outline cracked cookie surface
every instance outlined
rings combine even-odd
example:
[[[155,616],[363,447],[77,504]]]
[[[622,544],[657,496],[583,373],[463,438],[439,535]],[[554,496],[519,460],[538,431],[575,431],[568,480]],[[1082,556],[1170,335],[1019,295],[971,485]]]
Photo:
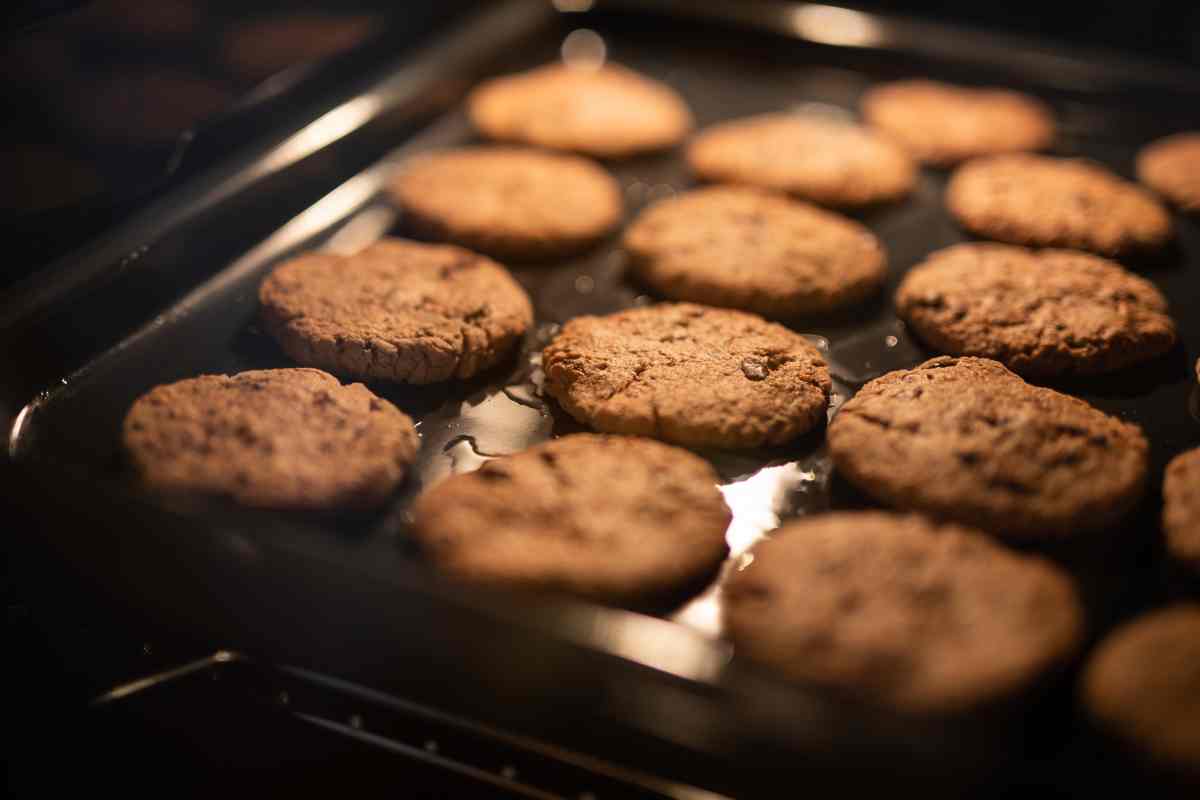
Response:
[[[623,242],[633,273],[649,286],[672,299],[743,309],[778,319],[831,311],[863,301],[878,290],[886,277],[886,258],[880,242],[867,228],[847,218],[777,194],[751,188],[723,186],[698,189],[658,203],[642,213],[626,231]]]
[[[831,387],[830,373],[818,350],[802,336],[752,314],[685,303],[668,303],[624,311],[601,317],[587,316],[571,319],[543,352],[546,391],[575,419],[599,431],[650,436],[694,447],[747,448],[780,445],[810,430],[824,420]]]
[[[1176,341],[1175,325],[1167,313],[1167,300],[1152,283],[1105,259],[1076,251],[1056,250],[1033,251],[1021,247],[984,243],[970,243],[939,250],[908,272],[895,295],[896,311],[925,344],[946,353],[994,358],[1022,375],[1036,377],[1067,374],[1094,374],[1116,370],[1157,357],[1171,349]]]
[[[665,84],[610,62],[595,70],[558,63],[485,81],[469,95],[467,102],[471,121],[484,136],[495,140],[522,143],[559,150],[575,151],[603,158],[619,158],[667,148],[678,144],[692,128],[692,116],[681,96]]]
[[[1200,212],[1200,131],[1175,134],[1152,142],[1143,148],[1137,156],[1136,167],[1138,179],[1183,210],[1189,212]]]
[[[574,434],[541,444],[516,454],[489,460],[478,471],[450,476],[424,492],[413,505],[413,535],[434,565],[451,576],[470,582],[573,594],[600,602],[632,608],[660,608],[675,605],[701,589],[726,557],[725,531],[732,517],[717,487],[718,476],[708,462],[684,450],[643,438]]]
[[[980,237],[1029,246],[1078,248],[1111,257],[1157,250],[1165,245],[1172,235],[1172,222],[1165,208],[1146,190],[1120,178],[1101,165],[1081,159],[1069,159],[1023,154],[977,158],[956,169],[946,187],[946,207],[964,228]]]
[[[406,222],[426,236],[452,242],[499,258],[538,259],[566,256],[587,249],[620,223],[623,212],[622,194],[616,180],[598,165],[582,157],[514,147],[470,147],[430,154],[405,165],[389,184],[390,194],[406,214]]]
[[[801,114],[771,113],[724,122],[702,130],[689,144],[686,155],[689,166],[698,177],[711,182],[744,184],[785,192],[826,206],[855,207],[895,200],[910,193],[916,181],[916,169],[911,157],[892,142],[860,126],[848,122]]]
[[[1051,145],[1055,132],[1054,118],[1049,108],[1032,96],[1005,89],[967,87],[926,80],[903,80],[880,85],[866,91],[861,102],[863,117],[870,126],[894,139],[921,162],[941,166],[948,166],[972,157],[1009,152],[1040,150]]]
[[[939,524],[921,516],[874,512],[840,512],[804,519],[779,528],[751,549],[752,560],[722,584],[725,629],[738,654],[803,684],[832,689],[886,708],[917,714],[957,712],[1016,694],[1069,657],[1081,640],[1083,613],[1070,579],[1046,559],[1014,554],[976,530],[951,524]]]
[[[1163,496],[1164,500],[1163,521],[1168,551],[1172,557],[1200,574],[1200,447],[1177,455],[1167,466],[1163,484]]]
[[[247,371],[233,375],[205,375],[157,387],[138,398],[127,413],[123,428],[123,444],[146,484],[154,489],[225,495],[245,505],[277,508],[308,509],[375,506],[384,501],[399,484],[416,455],[420,443],[410,418],[361,384],[341,385],[335,377],[314,368]]]
[[[923,511],[1017,540],[1053,539],[1111,526],[1137,503],[1144,489],[1149,445],[1138,427],[1102,413],[1079,399],[1028,384],[997,361],[975,358],[938,357],[910,370],[895,371],[870,382],[840,408],[827,429],[829,450],[837,471],[872,498],[898,509]]]
[[[384,239],[349,257],[317,252],[302,255],[279,266],[260,286],[261,315],[266,328],[296,362],[354,376],[420,384],[473,376],[508,357],[532,323],[532,305],[524,290],[503,267],[488,258],[454,246],[423,244],[400,239]]]

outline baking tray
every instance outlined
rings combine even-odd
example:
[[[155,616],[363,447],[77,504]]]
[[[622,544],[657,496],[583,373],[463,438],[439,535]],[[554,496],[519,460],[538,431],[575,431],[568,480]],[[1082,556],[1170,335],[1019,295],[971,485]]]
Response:
[[[471,382],[428,387],[371,386],[419,421],[423,447],[413,478],[387,509],[371,514],[293,514],[246,510],[216,501],[154,503],[138,492],[119,450],[120,419],[134,398],[154,385],[204,373],[290,365],[255,322],[257,283],[281,259],[311,248],[351,251],[405,226],[380,192],[390,170],[411,154],[474,140],[458,102],[479,78],[557,59],[567,33],[585,27],[603,38],[611,58],[672,84],[690,101],[700,125],[771,109],[851,116],[861,91],[875,81],[917,75],[1027,89],[1052,103],[1061,120],[1058,154],[1089,156],[1129,177],[1136,148],[1157,135],[1200,126],[1200,79],[1188,71],[806,3],[602,3],[586,14],[557,14],[545,3],[498,4],[409,60],[380,68],[378,79],[282,139],[258,144],[151,209],[90,250],[56,265],[0,303],[9,443],[4,477],[26,514],[23,538],[141,616],[263,659],[324,671],[400,696],[412,697],[740,795],[779,770],[803,770],[806,786],[893,786],[902,779],[952,791],[984,779],[996,787],[1111,778],[1098,768],[1083,769],[1103,747],[1076,718],[1067,674],[1022,714],[920,724],[877,716],[839,700],[783,687],[736,661],[718,635],[719,595],[711,590],[665,618],[448,587],[429,574],[405,539],[406,505],[420,485],[578,427],[538,393],[537,353],[558,324],[576,314],[608,312],[653,300],[624,277],[624,260],[615,238],[577,260],[512,269],[534,299],[539,324],[513,362]],[[1162,557],[1157,483],[1166,460],[1200,441],[1193,363],[1200,345],[1200,226],[1177,215],[1177,240],[1167,255],[1135,265],[1169,296],[1183,343],[1151,365],[1058,386],[1144,428],[1151,441],[1151,487],[1145,502],[1123,528],[1051,551],[1078,579],[1094,637],[1122,618],[1196,589]],[[905,271],[931,251],[966,239],[940,205],[947,174],[925,169],[911,199],[856,215],[886,244],[890,265],[889,283],[877,299],[850,313],[795,325],[824,348],[836,380],[833,410],[868,379],[927,357],[896,320],[888,300]],[[760,535],[791,516],[867,504],[833,474],[819,432],[770,452],[710,453],[733,511],[730,564]],[[625,190],[630,214],[691,184],[677,152],[609,164]]]
[[[418,703],[303,669],[261,663],[235,652],[218,651],[111,687],[91,702],[91,726],[110,731],[126,723],[134,730],[152,730],[159,759],[186,760],[180,768],[203,773],[191,787],[196,796],[228,792],[233,784],[242,796],[266,788],[273,796],[299,790],[306,796],[345,785],[347,775],[353,775],[357,792],[389,791],[402,775],[406,788],[430,783],[437,789],[415,795],[464,798],[652,798],[689,797],[698,800],[720,800],[720,796],[623,767],[546,742],[504,731]],[[104,741],[88,760],[101,774],[125,770],[116,754],[130,745],[118,739]],[[158,778],[147,776],[147,787]]]

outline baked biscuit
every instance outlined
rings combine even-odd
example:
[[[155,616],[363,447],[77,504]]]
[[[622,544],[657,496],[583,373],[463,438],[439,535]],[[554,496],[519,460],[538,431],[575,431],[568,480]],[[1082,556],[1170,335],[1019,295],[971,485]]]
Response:
[[[897,199],[911,193],[917,174],[911,158],[893,143],[857,125],[811,115],[772,113],[729,121],[706,128],[695,137],[687,149],[687,162],[696,176],[711,182],[746,184],[785,192],[824,205],[836,207],[856,207]]]
[[[474,147],[440,152],[420,158],[402,169],[390,184],[390,194],[405,214],[405,223],[426,237],[449,241],[498,258],[519,260],[563,257],[589,248],[619,224],[623,213],[621,188],[605,170],[585,158],[520,148],[498,147]]]
[[[683,100],[671,87],[610,62],[596,70],[561,64],[548,65],[525,72],[487,80],[467,97],[468,113],[475,126],[486,138],[583,153],[604,158],[617,158],[671,147],[683,140],[692,127],[692,116]]]
[[[1070,657],[1081,641],[1083,613],[1071,581],[1047,560],[1013,553],[974,530],[921,517],[880,512],[838,512],[806,518],[781,527],[748,551],[752,560],[723,583],[725,628],[737,655],[771,668],[783,677],[813,687],[829,689],[889,710],[922,716],[960,713],[1018,695]]]
[[[1109,733],[1126,742],[1141,755],[1158,764],[1200,777],[1200,659],[1200,605],[1188,604],[1154,612],[1124,625],[1111,634],[1096,648],[1085,669],[1081,685],[1082,700],[1094,719]]]
[[[1143,494],[1149,446],[1139,427],[1108,416],[1076,398],[1028,384],[998,362],[985,359],[938,357],[910,370],[894,371],[868,383],[838,411],[828,428],[828,445],[836,470],[865,493],[894,508],[926,512],[1017,540],[1045,540],[1108,527],[1130,510]]]
[[[420,445],[411,418],[360,384],[341,385],[336,378],[319,370],[299,368],[249,371],[231,375],[206,375],[156,387],[136,400],[124,418],[123,443],[143,481],[153,489],[225,495],[244,505],[290,509],[317,509],[378,506],[400,484]]]
[[[1152,283],[1103,258],[1069,250],[1034,251],[1015,246],[987,243],[960,244],[935,252],[908,273],[895,294],[896,311],[925,344],[944,353],[994,358],[1024,376],[1039,377],[1067,374],[1095,374],[1116,370],[1157,357],[1171,349],[1176,340],[1175,325],[1167,313],[1167,301]]]
[[[727,553],[725,531],[732,517],[717,487],[718,477],[708,462],[684,450],[643,438],[575,434],[541,444],[515,455],[490,460],[477,471],[450,476],[423,493],[413,507],[413,535],[436,567],[450,576],[470,582],[568,593],[603,603],[636,608],[661,608],[679,603],[713,577]]]
[[[1055,132],[1054,116],[1044,103],[1028,95],[1005,89],[967,87],[926,80],[903,80],[879,85],[867,91],[861,101],[862,116],[870,126],[895,140],[919,161],[936,166],[949,166],[976,156],[1044,149],[1052,143]]]
[[[1171,460],[1166,469],[1162,490],[1164,502],[1163,525],[1166,536],[1167,548],[1172,557],[1200,573],[1200,447],[1180,454]]]
[[[277,267],[260,287],[261,315],[265,326],[291,358],[299,363],[364,378],[375,378],[419,384],[474,376],[508,357],[532,323],[532,308],[527,294],[503,267],[488,258],[454,246],[424,244],[400,239],[384,239],[349,257],[319,252],[304,254]]]
[[[1137,157],[1136,168],[1138,179],[1186,212],[1200,212],[1200,132],[1186,132],[1162,138],[1142,148]]]
[[[690,447],[748,448],[780,445],[810,430],[824,420],[831,387],[830,373],[818,350],[800,335],[752,314],[681,303],[637,308],[601,317],[587,316],[571,319],[543,352],[546,391],[577,421],[604,432],[651,436]]]
[[[1171,219],[1163,207],[1150,193],[1122,179],[1098,164],[1083,160],[1020,154],[977,158],[956,169],[947,185],[946,206],[964,228],[981,237],[1018,244],[1083,249],[1111,257],[1155,250],[1165,245],[1172,235]]]
[[[696,190],[658,203],[642,213],[626,231],[623,242],[633,273],[645,284],[672,299],[747,310],[770,317],[783,318],[834,311],[862,301],[878,291],[886,278],[886,257],[881,243],[868,229],[854,221],[783,196],[747,187],[710,187]]]

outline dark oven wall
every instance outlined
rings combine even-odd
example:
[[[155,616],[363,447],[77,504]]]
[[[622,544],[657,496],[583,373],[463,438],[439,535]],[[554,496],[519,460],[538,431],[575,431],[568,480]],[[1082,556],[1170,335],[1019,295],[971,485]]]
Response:
[[[1078,46],[1120,49],[1151,59],[1200,65],[1200,4],[1175,0],[1115,1],[1080,4],[1044,2],[1004,3],[965,3],[940,0],[883,0],[875,2],[853,3],[856,7],[875,12],[920,17],[1019,35],[1044,37]]]
[[[14,243],[18,256],[6,258],[0,269],[0,290],[116,224],[166,190],[220,160],[229,150],[266,134],[384,61],[417,45],[477,3],[467,0],[396,2],[385,0],[19,0],[5,4],[5,38],[0,46],[0,70],[6,121],[0,134],[0,172],[6,176],[0,207],[0,235]]]

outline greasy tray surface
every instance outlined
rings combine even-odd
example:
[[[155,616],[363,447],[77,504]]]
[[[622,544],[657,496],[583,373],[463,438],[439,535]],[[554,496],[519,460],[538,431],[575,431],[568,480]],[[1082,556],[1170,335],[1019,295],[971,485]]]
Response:
[[[223,373],[291,365],[256,323],[258,283],[279,259],[314,246],[353,251],[385,233],[404,234],[404,224],[379,190],[386,174],[405,154],[474,140],[462,113],[455,110],[372,169],[358,174],[142,330],[38,399],[19,419],[12,450],[28,470],[81,470],[103,488],[142,504],[119,448],[120,422],[134,398],[154,385],[204,373]],[[245,511],[220,502],[187,503],[178,513],[240,528],[348,571],[387,577],[416,556],[405,537],[405,507],[421,485],[579,427],[538,391],[537,353],[559,323],[581,313],[604,313],[653,300],[624,277],[624,258],[615,236],[587,255],[567,262],[512,269],[534,299],[539,325],[516,360],[477,381],[421,388],[371,384],[419,422],[422,448],[415,476],[387,509],[368,515],[295,515]],[[1176,214],[1177,243],[1166,256],[1132,266],[1155,282],[1170,299],[1183,344],[1157,362],[1108,377],[1057,386],[1144,428],[1152,444],[1150,492],[1138,514],[1117,534],[1055,552],[1079,577],[1097,630],[1168,595],[1157,523],[1161,471],[1169,457],[1200,442],[1194,362],[1200,351],[1200,317],[1191,312],[1200,302],[1200,223]],[[687,98],[701,126],[740,115],[791,108],[819,114],[853,115],[859,93],[876,80],[915,75],[999,83],[1039,91],[1003,74],[899,59],[876,52],[817,48],[746,35],[737,41],[701,28],[672,38],[641,32],[620,16],[587,18],[607,42],[609,57],[672,84]],[[812,319],[792,324],[825,347],[835,378],[834,409],[863,383],[887,370],[915,365],[928,356],[897,323],[889,300],[905,271],[935,249],[968,239],[941,206],[946,173],[924,169],[911,199],[856,215],[885,242],[891,274],[879,298],[836,319]],[[738,454],[707,453],[723,477],[725,496],[736,517],[728,534],[732,563],[757,538],[789,517],[832,508],[859,507],[863,499],[835,478],[819,432],[778,450]],[[1153,136],[1200,124],[1200,119],[1171,118],[1178,108],[1147,114],[1119,99],[1041,91],[1060,115],[1062,134],[1055,153],[1093,157],[1129,177],[1136,148]],[[629,218],[648,203],[692,185],[678,151],[609,165],[626,191]],[[672,615],[675,620],[713,637],[719,633],[719,595],[712,589]],[[551,27],[540,46],[495,67],[495,72],[527,67],[557,57],[565,27]]]

